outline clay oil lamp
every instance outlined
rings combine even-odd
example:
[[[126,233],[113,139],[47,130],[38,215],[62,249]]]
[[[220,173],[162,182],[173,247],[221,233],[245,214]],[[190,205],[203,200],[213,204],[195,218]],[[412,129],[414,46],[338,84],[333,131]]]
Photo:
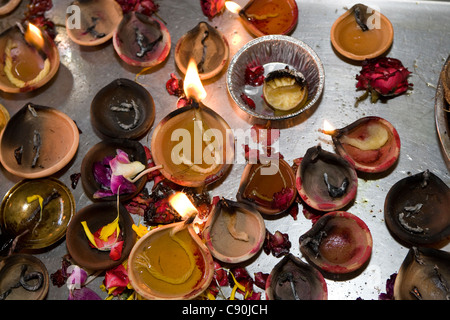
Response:
[[[0,160],[6,170],[15,175],[20,177],[33,179],[49,176],[59,171],[69,164],[78,149],[79,141],[79,131],[74,121],[64,113],[56,109],[50,107],[35,105],[29,102],[15,114],[8,122],[2,133],[0,133]]]
[[[230,61],[227,72],[227,89],[240,114],[254,122],[263,120],[282,121],[296,117],[314,107],[319,100],[324,87],[325,75],[322,62],[313,49],[303,42],[292,37],[283,35],[273,35],[256,38],[250,41],[238,50]],[[273,48],[284,48],[277,51]]]
[[[3,15],[5,15],[9,13],[15,9],[19,4],[22,1],[20,0],[7,0],[0,2],[0,16]]]
[[[76,43],[83,46],[95,46],[104,43],[112,38],[113,34],[123,17],[122,9],[116,1],[108,0],[77,0],[71,3],[71,6],[77,6],[79,9],[80,16],[76,16],[80,25],[76,25],[71,14],[67,13],[66,18],[66,28],[69,38]]]
[[[296,27],[298,19],[298,8],[295,0],[280,1],[264,0],[250,0],[244,8],[242,8],[236,3],[232,1],[226,1],[225,5],[228,10],[239,15],[244,25],[250,33],[257,37],[268,35],[286,35],[292,32],[295,27]]]
[[[10,189],[5,196],[0,208],[0,224],[2,233],[13,235],[18,238],[18,246],[24,249],[40,249],[48,247],[56,243],[65,236],[67,227],[72,218],[75,213],[75,201],[71,192],[63,183],[54,178],[44,178],[42,179],[25,179],[19,182]]]
[[[353,60],[360,61],[377,57],[387,51],[393,42],[394,31],[391,22],[383,15],[379,12],[362,4],[355,4],[352,8],[348,10],[335,21],[331,29],[331,42],[334,48],[342,55]]]
[[[321,270],[325,277],[338,278],[343,275],[349,275],[361,269],[369,259],[371,255],[373,243],[372,237],[369,228],[361,219],[350,213],[342,211],[334,211],[326,214],[319,218],[310,230],[299,237],[300,250],[305,257],[314,265]]]
[[[411,247],[399,270],[394,283],[394,300],[449,300],[449,293],[448,284],[450,281],[450,253],[445,251],[426,247]]]
[[[358,180],[356,171],[352,164],[342,157],[336,154],[323,150],[320,145],[308,149],[301,161],[296,174],[296,186],[300,196],[305,203],[315,209],[321,211],[334,211],[342,208],[354,200],[357,190]]]
[[[233,162],[234,156],[234,137],[229,126],[221,116],[201,102],[207,95],[199,78],[195,61],[191,60],[184,82],[184,90],[191,103],[174,111],[161,120],[152,135],[151,147],[154,163],[162,167],[160,171],[164,177],[177,184],[189,187],[199,187],[207,185],[221,178]]]
[[[144,147],[140,142],[127,139],[108,139],[100,142],[95,145],[88,151],[83,159],[81,166],[81,179],[84,191],[89,198],[94,201],[114,201],[118,193],[121,201],[129,200],[142,190],[147,180],[147,176],[145,173],[158,167],[146,168],[147,163],[147,159]]]
[[[264,242],[266,232],[264,220],[259,212],[252,207],[241,203],[225,199],[221,199],[214,207],[208,218],[203,234],[207,247],[215,258],[226,263],[238,263],[248,260],[259,252]]]
[[[136,244],[130,254],[128,261],[128,274],[131,284],[138,294],[148,300],[166,300],[193,299],[203,292],[209,285],[214,274],[214,266],[212,257],[208,249],[196,232],[193,225],[198,212],[185,194],[177,192],[169,201],[174,209],[183,217],[183,221],[157,227],[144,235]]]
[[[136,241],[136,234],[132,227],[133,221],[130,215],[124,206],[117,202],[110,201],[108,202],[100,202],[89,205],[79,210],[70,223],[67,229],[66,240],[67,249],[70,255],[77,264],[81,267],[90,270],[108,270],[120,264],[127,258],[133,247]]]
[[[0,67],[2,71],[0,74],[0,90],[11,93],[26,92],[31,91],[40,87],[47,83],[56,73],[59,67],[60,59],[58,49],[53,41],[46,32],[42,32],[39,28],[28,22],[26,29],[19,23],[0,34]]]
[[[328,300],[328,294],[327,285],[321,273],[316,269],[290,253],[289,253],[279,262],[275,266],[271,272],[266,282],[265,292],[268,300]]]
[[[171,48],[171,40],[169,32],[165,25],[155,18],[136,12],[130,12],[125,14],[119,25],[113,35],[113,43],[115,50],[121,59],[129,65],[150,68],[162,63],[167,57]]]
[[[200,79],[203,80],[214,77],[222,71],[228,60],[229,54],[229,47],[226,38],[216,29],[206,22],[200,22],[197,26],[181,37],[177,43],[175,50],[175,61],[177,66],[181,71],[182,73],[186,74],[188,64],[191,58],[192,58],[196,61]]]
[[[385,171],[391,167],[398,159],[400,152],[400,138],[395,128],[387,120],[373,116],[369,116],[360,119],[341,129],[332,129],[330,123],[325,121],[323,133],[331,135],[335,148],[336,152],[353,164],[357,171],[373,173]]]
[[[259,161],[255,164],[249,163],[245,166],[236,198],[239,201],[253,206],[261,213],[267,215],[277,215],[287,210],[295,200],[297,193],[295,179],[295,173],[286,161],[280,158],[276,160],[270,160],[266,163],[265,161]]]
[[[386,196],[384,208],[384,215],[387,227],[396,238],[396,239],[415,246],[436,244],[446,239],[450,234],[450,218],[449,214],[450,198],[450,189],[441,179],[431,172],[427,170],[426,171],[404,178],[393,185]]]
[[[127,139],[138,139],[143,137],[150,129],[153,123],[155,116],[155,107],[153,99],[151,95],[146,89],[136,82],[124,78],[120,78],[113,81],[99,91],[95,96],[91,103],[91,108],[90,112],[93,125],[98,131],[102,135],[108,138]]]
[[[1,261],[0,274],[0,300],[42,300],[46,298],[48,292],[50,280],[47,268],[41,260],[30,254],[13,254]]]

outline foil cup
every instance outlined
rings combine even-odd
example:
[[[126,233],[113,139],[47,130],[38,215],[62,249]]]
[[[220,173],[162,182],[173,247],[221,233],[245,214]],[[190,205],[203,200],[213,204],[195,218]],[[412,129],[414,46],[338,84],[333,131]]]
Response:
[[[325,79],[324,69],[321,61],[313,49],[303,42],[290,36],[280,35],[269,35],[254,39],[242,47],[234,56],[230,62],[227,72],[227,79],[226,77],[228,91],[235,104],[243,111],[251,117],[264,120],[284,120],[298,116],[315,105],[318,101],[322,93]],[[300,72],[305,76],[308,88],[308,98],[306,104],[302,107],[289,112],[276,111],[267,105],[262,96],[262,85],[257,87],[245,84],[245,71],[248,65],[254,66],[259,65],[264,66],[265,71],[265,75],[272,71],[283,68],[287,66]],[[241,97],[242,93],[253,100],[256,105],[254,109],[250,108]]]

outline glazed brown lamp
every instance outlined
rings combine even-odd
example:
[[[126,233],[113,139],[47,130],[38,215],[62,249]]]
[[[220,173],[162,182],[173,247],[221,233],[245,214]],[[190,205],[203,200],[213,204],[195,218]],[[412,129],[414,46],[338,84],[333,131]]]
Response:
[[[356,4],[336,20],[332,26],[330,34],[332,44],[336,51],[345,57],[353,60],[360,61],[377,57],[381,55],[387,51],[393,42],[394,31],[391,22],[382,14],[362,4]]]
[[[250,0],[243,9],[233,1],[226,1],[225,4],[228,10],[239,15],[243,24],[251,34],[257,37],[276,34],[281,35],[286,35],[291,33],[296,26],[298,19],[298,8],[295,0],[280,1],[260,0]]]
[[[184,82],[184,90],[187,97],[191,99],[191,103],[172,112],[160,121],[153,133],[151,144],[153,159],[156,165],[163,166],[160,170],[164,177],[179,185],[193,187],[198,187],[207,185],[222,178],[234,160],[234,137],[229,126],[221,116],[201,102],[206,96],[206,92],[203,87],[199,78],[195,61],[191,60]]]
[[[215,76],[221,72],[227,63],[229,55],[229,48],[227,40],[221,33],[206,22],[200,22],[196,27],[189,31],[178,40],[175,50],[175,61],[177,66],[181,71],[182,73],[186,74],[189,61],[192,57],[196,61],[200,79],[203,80],[211,78]]]
[[[76,0],[70,4],[79,8],[80,17],[76,17],[80,21],[80,26],[74,25],[72,14],[66,13],[66,28],[69,38],[76,43],[83,46],[94,46],[102,44],[111,39],[115,30],[123,17],[122,9],[116,1],[112,0],[89,0],[80,1]]]
[[[34,90],[44,85],[52,79],[59,68],[60,60],[58,49],[49,35],[30,23],[27,24],[26,30],[22,25],[18,24],[4,31],[0,36],[0,68],[3,70],[0,73],[0,90],[10,93],[26,92]]]

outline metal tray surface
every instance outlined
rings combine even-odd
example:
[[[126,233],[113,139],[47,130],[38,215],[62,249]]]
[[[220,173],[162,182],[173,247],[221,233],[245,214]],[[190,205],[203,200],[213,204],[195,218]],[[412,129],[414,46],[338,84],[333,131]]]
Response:
[[[434,108],[436,90],[440,72],[450,51],[450,43],[448,39],[450,3],[426,1],[369,1],[366,5],[374,5],[392,22],[395,31],[394,42],[387,55],[399,59],[412,73],[409,80],[415,85],[410,93],[383,102],[371,103],[368,98],[355,107],[355,99],[363,93],[356,91],[355,75],[360,72],[361,65],[339,57],[332,47],[330,40],[330,29],[335,20],[355,3],[343,0],[297,0],[299,11],[298,24],[291,35],[309,45],[321,59],[325,70],[325,86],[318,105],[285,124],[281,131],[279,150],[289,163],[305,154],[307,149],[320,143],[324,149],[332,151],[331,138],[318,131],[326,118],[338,129],[362,117],[373,115],[382,117],[392,123],[399,133],[402,145],[398,163],[389,172],[368,177],[360,177],[356,200],[347,210],[362,219],[371,230],[374,246],[370,261],[365,269],[356,277],[343,281],[327,280],[329,300],[378,299],[378,294],[385,291],[386,280],[399,269],[409,249],[396,241],[388,231],[383,216],[385,196],[393,184],[405,177],[429,169],[450,186],[449,169],[446,165],[436,128]],[[56,40],[61,58],[60,68],[55,78],[44,87],[27,94],[9,94],[0,92],[0,101],[12,116],[28,102],[60,109],[74,119],[81,130],[79,150],[69,166],[54,176],[70,187],[70,175],[79,172],[83,157],[90,148],[102,139],[94,133],[89,114],[91,101],[100,89],[117,78],[133,79],[142,69],[128,66],[119,59],[110,41],[97,47],[82,47],[70,40],[64,28],[65,13],[72,0],[53,0],[54,7],[47,14],[58,26]],[[176,108],[177,98],[166,93],[165,84],[173,72],[182,77],[174,62],[174,49],[164,63],[139,76],[138,80],[151,94],[155,103],[156,115],[154,124],[148,135],[140,141],[149,147],[152,132],[159,121]],[[180,36],[201,22],[209,20],[201,13],[200,1],[186,0],[155,1],[161,5],[158,13],[166,22],[171,35],[173,49]],[[217,77],[203,82],[208,95],[203,102],[222,116],[232,128],[248,129],[252,125],[248,119],[240,115],[226,88],[226,68]],[[230,58],[253,37],[247,32],[236,14],[224,12],[208,22],[225,34],[230,46]],[[288,234],[292,244],[291,253],[301,258],[297,238],[311,228],[311,221],[302,216],[301,207],[296,221],[289,214],[265,221],[267,229],[273,233],[278,230]],[[210,194],[235,199],[244,165],[236,163],[223,181],[208,189]],[[34,254],[45,263],[50,274],[60,268],[62,256],[68,252],[63,241],[50,249]],[[280,259],[262,252],[245,266],[251,275],[259,270],[268,274]],[[16,10],[0,19],[0,32],[22,18],[28,2],[24,0]],[[21,179],[10,174],[2,167],[0,171],[0,197],[4,195]],[[73,192],[77,210],[91,204],[80,183]],[[68,289],[64,286],[60,288],[50,285],[47,300],[68,299]],[[89,284],[90,288],[105,296],[99,288],[101,277]],[[440,248],[450,252],[449,243]],[[245,5],[246,0],[238,0],[238,4]]]

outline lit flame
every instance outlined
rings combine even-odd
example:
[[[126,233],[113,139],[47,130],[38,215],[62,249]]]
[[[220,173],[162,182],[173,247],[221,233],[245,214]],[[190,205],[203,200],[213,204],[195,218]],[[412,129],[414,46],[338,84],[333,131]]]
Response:
[[[241,6],[236,3],[232,1],[226,1],[225,3],[225,7],[231,12],[236,14],[240,12],[241,10]]]
[[[45,42],[40,29],[34,25],[30,23],[28,23],[28,27],[26,32],[24,36],[26,41],[31,44],[35,46],[36,48],[41,49],[44,47]]]
[[[188,197],[182,192],[178,192],[176,193],[170,197],[169,201],[173,209],[174,208],[183,219],[187,219],[194,215],[196,215],[198,212],[196,208],[192,203]]]
[[[201,82],[198,71],[197,66],[195,59],[191,58],[189,62],[185,77],[184,84],[184,92],[188,98],[193,98],[199,101],[203,100],[207,95],[205,90]]]
[[[323,128],[321,131],[322,133],[331,135],[334,134],[335,130],[334,126],[328,121],[324,119]]]

